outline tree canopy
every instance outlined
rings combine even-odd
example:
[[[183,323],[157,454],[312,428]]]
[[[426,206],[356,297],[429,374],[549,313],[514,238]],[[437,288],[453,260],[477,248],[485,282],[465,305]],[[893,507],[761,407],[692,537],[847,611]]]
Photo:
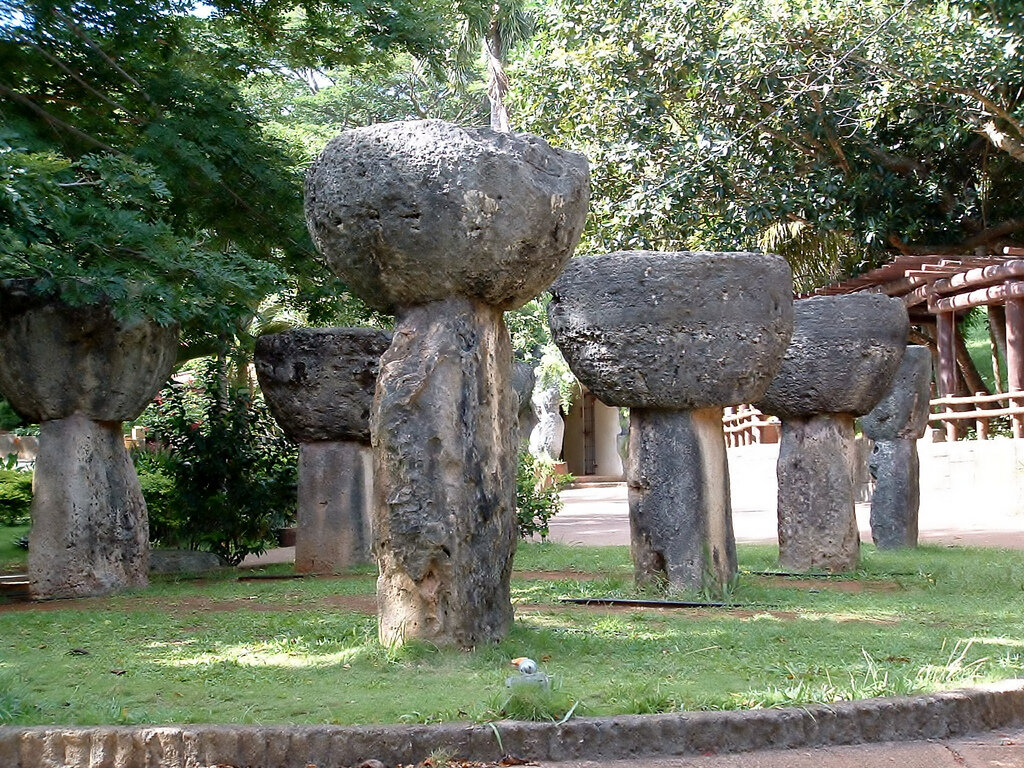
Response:
[[[362,63],[394,49],[424,55],[441,50],[447,18],[440,4],[419,2],[351,3],[341,1],[290,3],[243,0],[193,6],[176,0],[1,0],[0,19],[0,276],[37,278],[39,290],[57,291],[71,303],[108,300],[120,315],[143,313],[162,321],[191,323],[205,332],[222,332],[253,312],[261,297],[272,290],[326,294],[327,272],[317,266],[301,213],[301,171],[291,145],[268,134],[241,92],[245,81],[274,69]]]
[[[594,166],[594,214],[584,247],[591,250],[619,248],[726,248],[767,246],[790,253],[805,288],[866,266],[897,251],[963,252],[1018,241],[1024,226],[1018,202],[1024,178],[1021,2],[976,3],[959,0],[935,4],[888,0],[716,0],[709,2],[654,0],[602,0],[586,4],[552,0],[517,71],[516,107],[529,116],[527,128],[588,153]]]

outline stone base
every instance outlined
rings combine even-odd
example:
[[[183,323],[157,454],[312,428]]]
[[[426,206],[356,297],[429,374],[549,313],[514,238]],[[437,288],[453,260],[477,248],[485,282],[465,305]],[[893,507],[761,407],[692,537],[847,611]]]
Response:
[[[126,589],[144,587],[148,582],[148,518],[138,479],[123,442],[120,422],[95,422],[79,414],[40,424],[40,446],[36,461],[28,565],[32,598],[72,597],[100,595]]]
[[[631,531],[631,548],[637,584],[666,583],[672,589],[706,589],[720,594],[734,577],[737,569],[735,543],[732,524],[728,470],[720,407],[690,411],[662,411],[633,408],[630,413],[629,447],[627,475]]]
[[[917,546],[920,496],[920,468],[916,440],[912,439],[876,440],[870,461],[870,467],[875,480],[875,488],[871,503],[870,522],[873,540],[878,549],[893,549]]]
[[[511,625],[510,577],[517,533],[515,511],[516,399],[510,384],[512,350],[501,311],[466,299],[451,299],[409,309],[398,319],[392,345],[382,358],[371,423],[375,467],[374,536],[380,575],[377,588],[381,641],[391,645],[416,637],[435,644],[467,647],[504,638]]]
[[[852,416],[831,414],[783,420],[779,459],[777,467],[780,565],[787,570],[842,572],[856,570],[859,560],[859,538],[855,515],[853,458],[854,420]]]
[[[303,573],[339,573],[356,564],[370,562],[371,538],[370,511],[373,490],[372,457],[369,447],[353,441],[301,443],[298,470],[298,497],[295,571]]]

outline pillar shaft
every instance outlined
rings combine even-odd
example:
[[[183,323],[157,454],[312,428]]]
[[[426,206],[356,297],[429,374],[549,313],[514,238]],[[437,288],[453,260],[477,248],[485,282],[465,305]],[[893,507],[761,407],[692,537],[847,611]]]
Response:
[[[295,568],[300,573],[340,573],[354,565],[370,561],[371,543],[370,510],[373,490],[372,457],[369,446],[353,441],[326,441],[300,444],[298,476],[298,497]]]
[[[920,493],[919,482],[919,461],[916,440],[911,438],[875,440],[869,466],[876,481],[871,504],[870,522],[873,542],[880,549],[893,549],[917,546]]]
[[[853,460],[854,454],[854,418],[844,414],[829,414],[803,418],[795,417],[783,420],[778,466],[778,514],[780,561],[782,567],[796,571],[822,570],[837,572],[855,570],[859,557],[859,538],[855,516]]]
[[[35,469],[28,565],[31,595],[36,598],[87,596],[146,586],[148,577],[148,518],[138,479],[124,444],[120,422],[95,422],[77,413],[67,418],[42,422]]]
[[[381,640],[390,644],[418,637],[437,644],[468,647],[502,638],[511,626],[510,577],[516,538],[515,498],[516,402],[510,383],[512,352],[501,310],[458,297],[406,310],[397,321],[392,345],[383,356],[371,420],[375,467],[374,538],[379,568],[378,595]]]
[[[631,408],[627,475],[631,531],[631,547],[637,583],[666,582],[674,589],[707,589],[720,593],[736,574],[736,553],[732,522],[728,471],[721,408],[712,407],[690,411],[675,411]]]

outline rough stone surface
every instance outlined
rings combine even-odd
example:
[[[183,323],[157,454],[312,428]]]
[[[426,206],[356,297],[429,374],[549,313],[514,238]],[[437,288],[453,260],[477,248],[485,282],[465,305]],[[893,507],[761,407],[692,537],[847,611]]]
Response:
[[[854,433],[853,417],[846,415],[822,415],[806,419],[790,418],[783,421],[777,472],[778,477],[779,559],[781,567],[795,571],[817,571],[844,572],[856,569],[859,558],[859,537],[855,517],[853,455]]]
[[[341,573],[356,564],[369,562],[371,558],[371,528],[370,515],[373,493],[372,457],[369,447],[353,441],[301,443],[298,471],[298,503],[297,507],[295,565],[296,571],[306,573]]]
[[[673,589],[708,589],[721,592],[737,572],[736,551],[732,525],[728,470],[720,407],[693,411],[662,411],[633,408],[630,413],[627,477],[632,551],[637,584],[666,583]]]
[[[99,727],[55,726],[0,726],[0,764],[7,768],[207,768],[218,765],[254,768],[307,768],[311,766],[353,766],[371,758],[389,765],[417,763],[443,750],[464,760],[495,761],[506,755],[537,761],[641,759],[645,757],[736,753],[757,750],[948,738],[1024,724],[1024,684],[1019,680],[964,690],[903,698],[876,699],[779,709],[682,713],[571,719],[564,723],[501,721],[491,724],[398,725],[362,727],[334,726],[218,726],[214,725]]]
[[[517,411],[518,435],[517,446],[528,447],[532,432],[537,422],[533,409],[532,400],[535,383],[534,365],[530,362],[517,361],[513,364],[512,375],[512,384],[518,403]]]
[[[148,518],[139,483],[123,441],[120,422],[97,423],[78,413],[63,419],[43,422],[40,427],[40,449],[36,460],[28,564],[30,591],[34,598],[86,596],[145,586],[148,578]]]
[[[79,413],[97,421],[122,421],[136,418],[165,383],[174,365],[177,345],[177,328],[160,326],[147,321],[124,323],[115,320],[107,308],[100,306],[73,308],[55,300],[47,300],[30,293],[20,281],[3,281],[0,285],[0,390],[22,418],[35,422],[64,418]]]
[[[169,549],[151,549],[149,556],[149,572],[161,574],[198,573],[219,569],[225,567],[225,562],[214,553],[195,550]]]
[[[916,438],[901,438],[892,440],[879,440],[875,442],[869,462],[870,470],[876,482],[871,502],[870,523],[873,541],[879,549],[893,549],[917,546],[920,497],[920,468]]]
[[[381,640],[389,644],[417,637],[441,645],[473,646],[504,637],[511,623],[510,577],[516,538],[515,505],[515,397],[511,385],[511,346],[501,311],[460,297],[407,310],[398,318],[392,345],[382,358],[371,422],[375,467],[374,541],[379,568],[378,595]]]
[[[575,259],[553,286],[548,312],[552,334],[574,374],[605,404],[631,407],[689,409],[737,404],[759,399],[775,374],[792,330],[792,280],[789,265],[779,256],[768,254],[635,251]]]
[[[858,293],[849,295],[813,297],[795,302],[793,339],[786,349],[782,364],[765,395],[756,405],[763,411],[783,418],[811,416],[824,413],[844,413],[859,415],[869,412],[887,391],[898,368],[906,347],[909,325],[906,309],[901,300],[878,294]]]
[[[861,426],[865,435],[874,440],[918,439],[924,436],[928,425],[931,374],[932,364],[930,351],[927,347],[912,345],[907,347],[896,374],[888,391],[869,413],[861,419]]]
[[[364,302],[392,313],[399,308],[463,295],[506,310],[521,306],[546,288],[569,260],[584,225],[589,195],[589,167],[583,155],[554,148],[535,136],[461,128],[439,120],[388,123],[346,131],[328,144],[309,171],[306,182],[306,214],[311,236],[334,270]]]
[[[561,414],[560,394],[557,386],[535,389],[532,396],[532,406],[534,411],[536,422],[530,436],[529,450],[532,455],[539,458],[546,457],[553,461],[559,461],[562,452],[565,429],[565,424]]]
[[[289,437],[298,443],[352,440],[369,444],[369,417],[380,358],[391,343],[391,334],[376,328],[337,328],[298,329],[260,337],[256,344],[255,365],[260,385],[275,418]]]

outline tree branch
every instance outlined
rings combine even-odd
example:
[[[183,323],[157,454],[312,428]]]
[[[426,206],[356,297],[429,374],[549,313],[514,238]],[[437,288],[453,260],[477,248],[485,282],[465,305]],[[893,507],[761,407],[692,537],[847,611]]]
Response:
[[[56,117],[41,107],[29,98],[0,82],[0,93],[6,94],[15,101],[21,104],[42,117],[46,122],[55,127],[72,134],[85,141],[89,144],[112,154],[124,155],[119,151],[90,135]]]

